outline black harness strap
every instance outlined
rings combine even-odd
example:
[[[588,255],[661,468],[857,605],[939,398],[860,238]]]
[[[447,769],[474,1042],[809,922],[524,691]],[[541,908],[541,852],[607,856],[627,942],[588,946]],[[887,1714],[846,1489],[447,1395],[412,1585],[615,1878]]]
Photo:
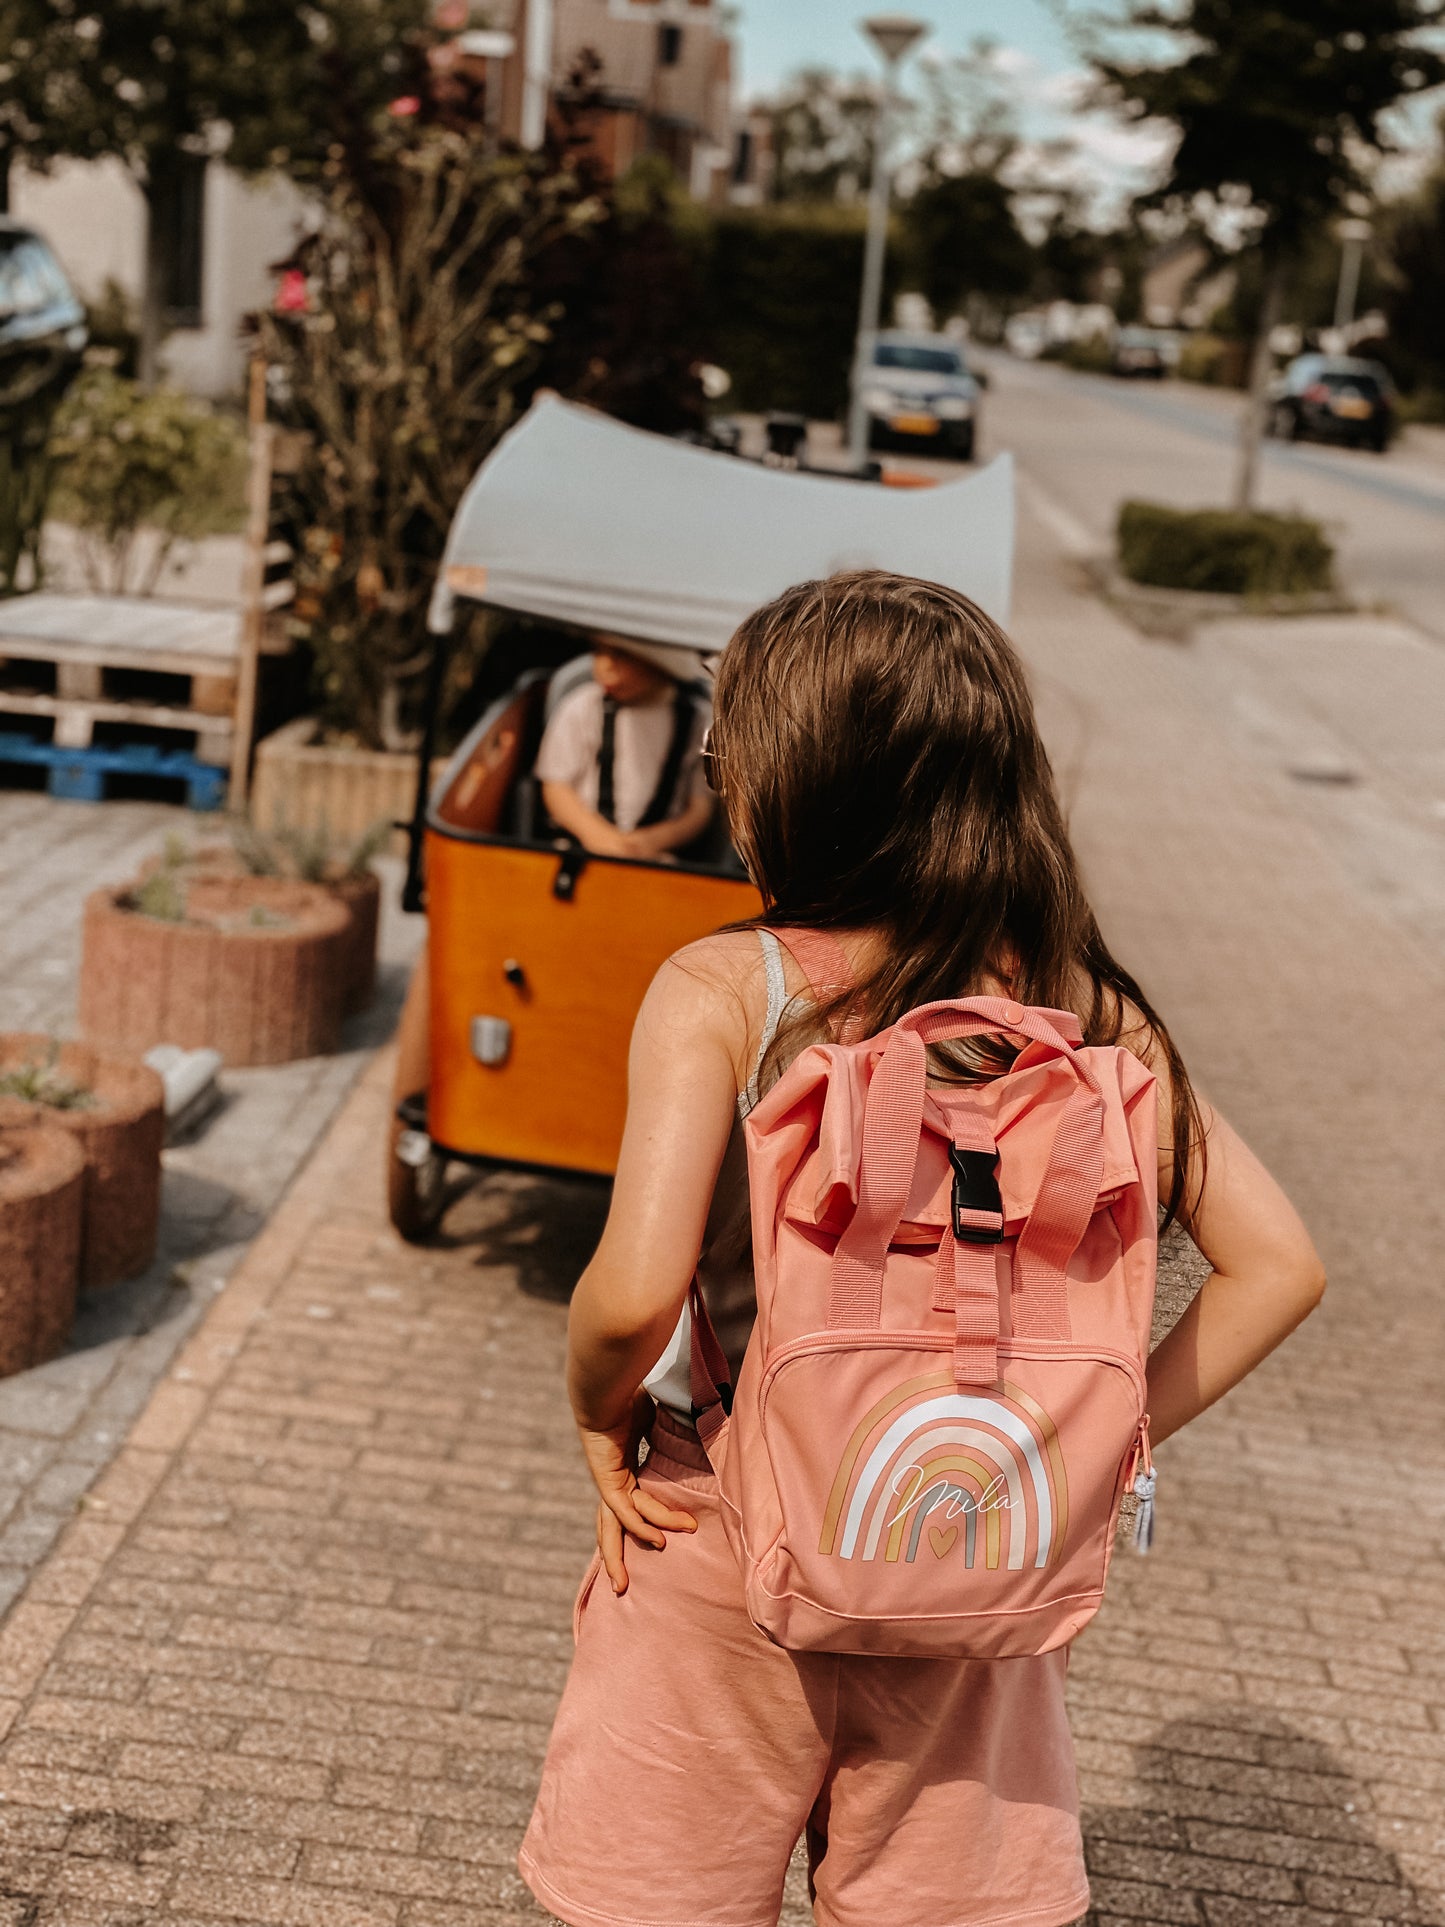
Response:
[[[673,702],[673,727],[668,751],[653,795],[637,827],[649,827],[665,820],[670,812],[692,731],[694,716],[693,699],[686,687],[678,683]]]
[[[618,704],[612,698],[604,696],[602,732],[598,763],[599,775],[597,811],[606,821],[616,824],[615,805],[614,774]]]

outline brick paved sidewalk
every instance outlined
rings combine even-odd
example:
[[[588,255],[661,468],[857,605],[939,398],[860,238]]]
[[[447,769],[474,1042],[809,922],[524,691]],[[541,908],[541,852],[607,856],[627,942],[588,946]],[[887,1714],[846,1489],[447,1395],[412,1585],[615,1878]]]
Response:
[[[596,1230],[598,1197],[573,1185],[494,1182],[458,1208],[443,1247],[406,1251],[383,1224],[378,1161],[387,1097],[378,1062],[159,1390],[112,1466],[0,1632],[0,1927],[260,1927],[495,1927],[539,1920],[512,1867],[569,1646],[568,1609],[589,1544],[587,1499],[565,1416],[560,1380],[565,1290]],[[1253,1380],[1161,1454],[1160,1547],[1148,1563],[1120,1556],[1112,1602],[1079,1644],[1071,1673],[1098,1921],[1212,1927],[1329,1927],[1445,1923],[1445,1659],[1440,1294],[1441,966],[1356,888],[1282,775],[1249,758],[1197,656],[1141,643],[1026,553],[1019,626],[1043,689],[1052,737],[1105,925],[1170,1014],[1202,1078],[1279,1168],[1319,1233],[1333,1277],[1325,1311]]]

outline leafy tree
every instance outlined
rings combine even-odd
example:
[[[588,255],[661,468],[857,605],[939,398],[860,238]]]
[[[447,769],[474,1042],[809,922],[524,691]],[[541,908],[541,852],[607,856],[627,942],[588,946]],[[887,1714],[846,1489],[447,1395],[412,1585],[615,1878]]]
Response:
[[[0,159],[44,166],[59,156],[121,159],[145,196],[148,219],[146,270],[140,318],[142,378],[153,381],[165,328],[166,295],[174,280],[174,212],[203,158],[217,152],[242,172],[282,167],[301,178],[316,178],[335,147],[364,146],[365,135],[388,101],[413,88],[425,62],[425,0],[133,0],[0,0]]]
[[[1094,55],[1106,92],[1129,119],[1171,121],[1180,133],[1166,179],[1151,201],[1217,223],[1221,217],[1252,234],[1260,250],[1264,279],[1259,328],[1252,358],[1249,400],[1242,416],[1235,505],[1252,506],[1270,367],[1269,337],[1281,314],[1289,270],[1311,231],[1344,210],[1366,188],[1365,164],[1391,145],[1384,121],[1391,107],[1445,81],[1445,58],[1421,41],[1422,32],[1445,19],[1445,0],[1258,0],[1183,0],[1172,6],[1134,0],[1118,25],[1171,43],[1175,57],[1161,61],[1143,53]]]
[[[1386,229],[1391,286],[1385,300],[1390,327],[1390,349],[1400,375],[1410,387],[1428,390],[1436,407],[1445,407],[1445,167],[1438,169],[1413,198],[1392,212]]]
[[[774,160],[772,199],[783,202],[853,200],[865,193],[872,174],[877,91],[862,80],[844,78],[826,69],[811,68],[801,71],[770,106]]]
[[[1035,268],[1034,252],[1015,220],[1010,192],[993,172],[975,170],[959,174],[931,173],[902,209],[903,252],[909,281],[926,295],[938,315],[958,312],[969,294],[1004,300],[1027,293]]]
[[[40,164],[65,147],[65,132],[87,114],[83,88],[84,43],[52,0],[0,0],[0,212],[9,211],[11,166],[21,157]]]

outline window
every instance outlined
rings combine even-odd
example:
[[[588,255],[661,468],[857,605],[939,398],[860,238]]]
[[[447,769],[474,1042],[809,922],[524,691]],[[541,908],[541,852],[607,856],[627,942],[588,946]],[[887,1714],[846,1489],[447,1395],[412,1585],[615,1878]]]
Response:
[[[679,25],[665,23],[658,26],[658,66],[663,67],[677,66],[681,58],[683,39],[683,30]]]
[[[203,321],[204,210],[207,163],[205,155],[178,154],[174,166],[158,181],[151,214],[161,225],[166,238],[164,258],[166,271],[160,292],[165,321],[170,327],[198,327]]]
[[[908,345],[883,343],[876,346],[874,364],[880,367],[943,375],[957,375],[964,372],[960,355],[950,350]]]

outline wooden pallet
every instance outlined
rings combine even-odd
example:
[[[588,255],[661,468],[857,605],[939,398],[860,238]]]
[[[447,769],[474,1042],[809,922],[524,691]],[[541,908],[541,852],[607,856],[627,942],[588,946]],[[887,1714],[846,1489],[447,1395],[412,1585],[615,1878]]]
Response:
[[[68,752],[111,751],[116,745],[95,742],[97,725],[133,731],[136,748],[155,730],[190,732],[190,758],[198,764],[228,764],[232,798],[238,807],[246,800],[261,657],[286,654],[293,644],[283,614],[295,595],[287,570],[294,559],[289,543],[271,537],[271,496],[276,477],[296,472],[305,456],[306,439],[265,421],[266,371],[259,359],[252,364],[249,413],[250,455],[240,603],[233,607],[119,595],[34,592],[0,602],[0,725],[7,716],[51,724],[51,741],[44,745],[18,733],[6,740]]]
[[[89,748],[97,721],[193,731],[199,760],[226,763],[232,751],[242,616],[241,610],[149,600],[39,592],[0,604],[0,714],[54,719],[54,741],[67,748]]]
[[[217,809],[226,797],[227,772],[199,761],[185,752],[144,743],[74,749],[14,732],[0,731],[0,766],[38,766],[47,769],[47,791],[56,798],[84,801],[102,801],[120,778],[177,784],[184,792],[185,800],[192,809],[207,811]]]

